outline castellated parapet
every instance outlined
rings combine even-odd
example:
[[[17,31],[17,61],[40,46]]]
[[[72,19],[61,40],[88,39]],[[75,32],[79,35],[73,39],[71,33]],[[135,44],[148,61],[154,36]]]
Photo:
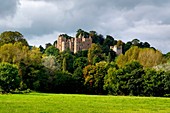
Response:
[[[59,35],[57,43],[57,48],[58,48],[60,52],[64,51],[68,49],[72,52],[77,53],[78,51],[87,50],[91,47],[92,42],[92,38],[91,37],[85,38],[84,36],[80,35],[76,38],[71,37],[67,38],[63,35]]]

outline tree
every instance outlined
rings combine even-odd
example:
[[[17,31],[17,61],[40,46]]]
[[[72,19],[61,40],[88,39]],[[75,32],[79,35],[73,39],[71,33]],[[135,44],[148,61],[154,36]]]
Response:
[[[56,71],[54,76],[51,76],[48,81],[48,85],[49,89],[48,87],[48,92],[63,93],[74,93],[74,90],[71,90],[74,88],[73,81],[74,81],[72,77],[72,74],[68,73],[69,72]]]
[[[134,39],[133,38],[132,43],[134,46],[138,46],[140,42],[140,40],[138,39]]]
[[[19,88],[20,84],[20,79],[18,75],[18,69],[16,65],[14,65],[7,63],[0,63],[0,86],[4,91],[5,92],[9,93],[11,90],[16,90],[14,89]]]
[[[152,49],[153,48],[143,48],[145,49],[140,49],[140,51],[138,55],[138,59],[137,59],[143,66],[148,67],[152,67],[160,64],[161,62],[162,64],[163,57],[162,53],[160,51]]]
[[[110,49],[107,57],[105,58],[107,58],[106,61],[109,62],[114,61],[117,55],[116,56],[116,52]]]
[[[114,68],[109,68],[108,73],[105,77],[104,80],[104,88],[109,94],[120,95],[142,95],[143,93],[143,81],[142,77],[144,73],[143,67],[141,66],[139,62],[133,61],[128,63],[123,67],[118,69]]]
[[[104,41],[104,39],[103,35],[99,34],[99,36],[96,31],[91,31],[90,30],[89,35],[92,39],[92,43],[98,44],[102,45]]]
[[[73,65],[74,69],[79,68],[77,67],[84,68],[86,65],[87,67],[88,61],[86,57],[85,57],[80,57],[76,59],[75,58]]]
[[[168,84],[166,83],[170,82],[167,80],[169,80],[169,76],[168,74],[166,75],[167,74],[163,71],[157,71],[153,69],[146,69],[145,72],[146,73],[143,77],[144,81],[143,85],[144,83],[144,94],[147,96],[164,96],[165,93],[166,95],[166,91],[169,91],[169,87],[170,88]]]
[[[6,31],[0,34],[0,45],[2,45],[10,43],[14,44],[16,42],[21,42],[23,45],[28,46],[28,44],[26,40],[25,38],[24,40],[24,36],[20,33],[16,31],[15,32],[11,31]]]
[[[144,42],[142,46],[144,47],[142,48],[150,48],[150,44],[148,42]]]
[[[13,43],[5,44],[2,46],[0,46],[0,61],[3,62],[7,62],[13,64],[17,64],[17,65],[19,64],[21,60],[26,59],[28,54],[27,54],[29,50],[28,46],[22,46],[24,45],[20,42],[16,42],[18,43],[12,44]]]
[[[123,66],[128,62],[132,62],[130,61],[136,60],[140,62],[140,64],[141,64],[145,67],[152,67],[157,65],[161,63],[163,59],[163,56],[161,52],[157,50],[155,50],[151,48],[140,48],[136,46],[131,47],[128,51],[126,51],[125,55],[120,55],[117,59],[116,61],[119,67]]]
[[[63,72],[67,71],[66,70],[67,65],[66,60],[66,58],[64,58],[63,61],[63,66],[62,64],[63,68]]]
[[[44,53],[45,50],[40,44],[39,48],[42,53]]]
[[[95,64],[97,62],[93,62],[96,60],[93,58],[99,58],[100,59],[99,62],[102,58],[102,51],[101,47],[97,44],[92,44],[88,51],[88,62],[92,64]]]
[[[124,66],[127,62],[130,62],[134,60],[137,60],[140,49],[136,46],[135,46],[131,48],[127,51],[126,51],[125,55],[121,54],[120,57],[119,55],[116,61],[117,65],[120,67]]]
[[[59,54],[59,49],[57,49],[57,48],[53,46],[49,46],[45,51],[45,54],[49,56],[49,55],[56,56]]]
[[[48,73],[48,75],[53,75],[55,71],[58,71],[56,70],[60,71],[61,69],[61,65],[60,64],[56,62],[56,58],[53,56],[47,56],[43,58],[42,61],[43,67],[44,65],[47,69]]]
[[[126,89],[125,90],[125,93],[124,90],[121,91],[126,95],[135,95],[135,96],[139,95],[143,95],[143,81],[142,77],[144,73],[145,75],[144,69],[143,71],[143,67],[139,62],[135,61],[133,61],[128,63],[124,66],[126,67],[123,67],[124,73],[125,73],[123,77],[122,75],[121,81],[123,81],[127,83],[123,85],[125,86],[121,85],[121,89]]]
[[[69,51],[65,51],[65,54],[64,52],[62,58],[63,56],[63,62],[61,63],[66,64],[65,67],[66,65],[66,70],[71,73],[75,72],[74,71],[73,65],[74,61],[74,55]],[[66,59],[66,63],[64,63],[64,57]]]
[[[76,38],[78,38],[80,36],[85,36],[83,37],[87,38],[89,37],[89,33],[81,29],[78,29],[77,31]]]
[[[94,75],[96,72],[95,66],[93,65],[88,65],[84,67],[83,70],[83,74],[85,81],[84,83],[86,88],[88,92],[89,93],[94,94],[94,86],[93,88],[94,82]]]
[[[106,45],[110,47],[111,46],[115,45],[116,44],[114,38],[112,36],[108,35],[107,34],[105,41],[104,39],[103,45]]]
[[[108,73],[104,78],[104,86],[103,87],[105,91],[109,94],[117,95],[119,91],[119,80],[117,76],[117,73],[120,77],[122,72],[122,71],[115,69],[117,68],[112,67],[110,68],[109,68],[107,73]]]
[[[76,58],[81,57],[87,57],[88,51],[89,50],[81,50],[83,51],[79,51],[75,54]]]
[[[132,42],[128,41],[130,42],[125,43],[124,47],[123,48],[123,53],[124,53],[131,48],[132,44]]]
[[[102,62],[97,63],[94,65],[90,65],[86,66],[83,70],[83,74],[85,79],[85,84],[87,88],[90,93],[100,94],[104,94],[103,88],[104,82],[104,78],[107,73],[108,67],[109,69],[109,64],[104,61],[100,61]]]
[[[102,61],[98,63],[96,63],[95,67],[96,65],[96,73],[94,75],[94,81],[95,79],[94,83],[95,93],[100,94],[105,94],[103,88],[104,82],[104,78],[107,74],[107,70],[109,69],[109,64],[107,62],[103,61]]]
[[[106,53],[107,56],[110,52],[110,46],[112,46],[116,45],[117,41],[115,40],[114,39],[112,36],[107,35],[106,38],[103,43],[102,48],[103,53]]]
[[[45,49],[46,49],[49,47],[53,45],[50,43],[46,43],[45,45]]]
[[[83,75],[83,69],[81,67],[77,67],[74,72],[72,78],[73,76],[74,82],[74,88],[76,93],[84,93],[85,91],[84,83],[85,81]]]
[[[167,62],[170,62],[170,52],[169,52],[165,54],[164,53],[164,57]]]
[[[38,80],[38,76],[42,74],[41,71],[43,69],[42,60],[42,54],[39,49],[40,48],[33,47],[32,50],[28,50],[25,54],[24,56],[26,56],[19,62],[18,66],[19,68],[20,76],[22,77],[23,87],[24,85],[23,89],[27,89],[27,88],[35,90],[33,89],[35,89],[34,84],[39,82],[37,82]]]

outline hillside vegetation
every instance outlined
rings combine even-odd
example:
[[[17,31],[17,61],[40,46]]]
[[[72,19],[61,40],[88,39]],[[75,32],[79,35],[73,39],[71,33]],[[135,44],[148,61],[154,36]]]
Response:
[[[162,96],[166,96],[166,97],[170,95],[170,73],[169,69],[170,53],[162,54],[160,51],[153,47],[147,42],[143,42],[137,39],[133,39],[133,40],[125,43],[121,40],[115,40],[112,36],[108,35],[104,36],[99,34],[95,31],[89,31],[89,32],[79,29],[77,32],[75,37],[82,36],[87,37],[91,37],[92,41],[93,42],[88,50],[84,50],[74,53],[68,49],[64,51],[60,51],[56,47],[57,41],[55,41],[53,45],[49,43],[46,44],[46,48],[41,47],[34,47],[28,44],[26,40],[22,34],[18,32],[6,31],[0,34],[0,93],[19,93],[25,90],[31,90],[46,93],[60,93],[83,94],[122,95],[145,96],[154,96],[158,97]],[[114,50],[110,49],[110,46],[116,46],[122,48],[122,54],[118,55]],[[68,39],[69,41],[72,37],[65,34],[60,34]]]

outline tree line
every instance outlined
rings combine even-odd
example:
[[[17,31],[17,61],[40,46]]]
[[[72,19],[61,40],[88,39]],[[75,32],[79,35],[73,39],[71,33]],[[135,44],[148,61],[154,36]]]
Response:
[[[93,41],[93,43],[89,49],[90,50],[86,50],[80,51],[74,54],[69,49],[65,51],[61,52],[52,44],[47,44],[48,46],[44,49],[42,46],[38,47],[33,47],[28,44],[26,40],[21,33],[18,32],[6,31],[0,34],[0,90],[3,92],[8,92],[23,91],[28,89],[41,92],[54,93],[72,93],[95,94],[129,95],[154,96],[168,96],[170,93],[170,71],[166,68],[155,68],[158,67],[162,67],[159,65],[168,65],[170,57],[169,53],[164,55],[153,47],[152,48],[148,42],[141,42],[137,39],[135,39],[126,43],[120,40],[116,40],[111,36],[107,35],[106,37],[94,31],[87,32],[81,29],[80,28],[77,32],[76,36],[83,35],[86,37],[91,36]],[[114,45],[121,45],[123,49],[123,54],[117,56],[115,52],[109,48]],[[65,36],[69,37],[66,33]]]

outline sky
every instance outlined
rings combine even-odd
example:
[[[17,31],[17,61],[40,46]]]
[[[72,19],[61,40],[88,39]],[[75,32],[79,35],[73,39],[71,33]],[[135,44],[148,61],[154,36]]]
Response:
[[[52,43],[57,39],[58,35],[63,33],[67,34],[71,36],[75,36],[77,30],[82,29],[86,31],[95,31],[99,34],[101,34],[104,36],[109,35],[113,36],[117,40],[121,40],[124,42],[131,41],[134,39],[138,39],[142,42],[148,42],[154,47],[164,53],[170,52],[170,0],[0,0],[0,33],[7,31],[18,31],[24,35],[29,44],[35,46],[39,47],[39,45],[45,46],[46,43]]]

